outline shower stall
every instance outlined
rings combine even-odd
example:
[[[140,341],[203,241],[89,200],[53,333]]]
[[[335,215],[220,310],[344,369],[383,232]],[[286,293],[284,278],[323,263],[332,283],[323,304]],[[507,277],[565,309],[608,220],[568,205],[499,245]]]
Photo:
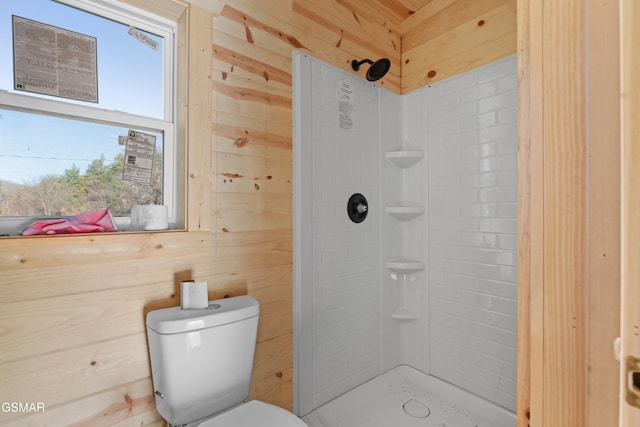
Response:
[[[517,75],[515,55],[404,95],[398,95],[302,53],[294,51],[294,368],[295,412],[302,417],[333,405],[331,412],[336,415],[336,397],[353,395],[354,390],[372,390],[371,379],[388,378],[393,367],[402,366],[402,375],[415,371],[420,385],[441,383],[444,395],[466,396],[483,408],[495,408],[496,416],[495,426],[515,425],[516,335],[517,141]],[[407,413],[434,413],[422,394],[404,400],[417,402]],[[355,220],[349,211],[360,211]]]

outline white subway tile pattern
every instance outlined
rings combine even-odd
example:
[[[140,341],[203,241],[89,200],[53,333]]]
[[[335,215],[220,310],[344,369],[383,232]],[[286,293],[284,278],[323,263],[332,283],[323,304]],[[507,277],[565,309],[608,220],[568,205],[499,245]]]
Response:
[[[515,56],[402,96],[392,94],[313,59],[312,78],[312,161],[313,283],[303,283],[313,291],[313,407],[317,407],[380,373],[395,363],[410,364],[509,409],[515,410],[517,229],[517,84]],[[408,256],[425,261],[427,268],[404,283],[391,278],[385,267],[387,257]],[[347,80],[354,90],[353,130],[339,128],[337,85]],[[403,172],[385,160],[383,153],[404,148],[425,150],[425,159]],[[399,202],[426,206],[425,217],[402,224],[385,214],[385,205]],[[362,224],[351,223],[346,214],[346,199],[355,192],[366,194],[371,210]],[[390,314],[402,304],[410,304],[420,318],[414,322],[397,322]]]
[[[313,217],[314,276],[313,281],[313,343],[314,347],[313,380],[313,406],[316,407],[379,374],[379,289],[380,208],[379,203],[380,181],[378,107],[378,90],[373,86],[339,72],[317,61],[312,78],[312,106],[313,128],[312,137],[314,205],[312,209]],[[339,127],[338,85],[346,81],[353,86],[353,130],[346,130]],[[347,200],[354,193],[363,193],[369,202],[370,210],[365,221],[359,224],[349,221],[346,210]]]
[[[427,310],[430,321],[429,372],[509,409],[515,410],[517,235],[517,77],[515,56],[431,86],[428,91],[429,227],[429,304]]]

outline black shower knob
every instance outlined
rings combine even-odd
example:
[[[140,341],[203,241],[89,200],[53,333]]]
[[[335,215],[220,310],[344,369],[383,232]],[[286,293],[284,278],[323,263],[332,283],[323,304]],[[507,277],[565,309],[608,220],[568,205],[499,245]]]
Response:
[[[354,193],[349,199],[347,205],[347,212],[350,219],[355,223],[361,223],[366,217],[368,213],[368,203],[366,199],[363,195],[359,193]]]

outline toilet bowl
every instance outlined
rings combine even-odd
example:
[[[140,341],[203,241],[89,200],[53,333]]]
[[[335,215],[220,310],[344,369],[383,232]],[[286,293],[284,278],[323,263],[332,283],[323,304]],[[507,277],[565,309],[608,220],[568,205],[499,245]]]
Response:
[[[307,427],[307,424],[290,412],[277,406],[256,400],[252,400],[237,407],[214,417],[202,423],[197,427],[297,427]]]
[[[305,423],[290,412],[277,406],[256,400],[248,401],[249,395],[259,316],[259,304],[255,298],[247,295],[210,301],[206,309],[183,310],[180,306],[148,312],[146,321],[156,408],[160,415],[173,426],[226,427],[305,427]]]

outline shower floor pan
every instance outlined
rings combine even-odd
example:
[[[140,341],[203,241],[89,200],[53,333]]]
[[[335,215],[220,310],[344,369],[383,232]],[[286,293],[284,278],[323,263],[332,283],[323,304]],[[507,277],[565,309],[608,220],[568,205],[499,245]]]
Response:
[[[432,376],[423,373],[409,366],[401,365],[349,391],[327,403],[301,418],[311,427],[515,427],[515,415],[511,412]]]

